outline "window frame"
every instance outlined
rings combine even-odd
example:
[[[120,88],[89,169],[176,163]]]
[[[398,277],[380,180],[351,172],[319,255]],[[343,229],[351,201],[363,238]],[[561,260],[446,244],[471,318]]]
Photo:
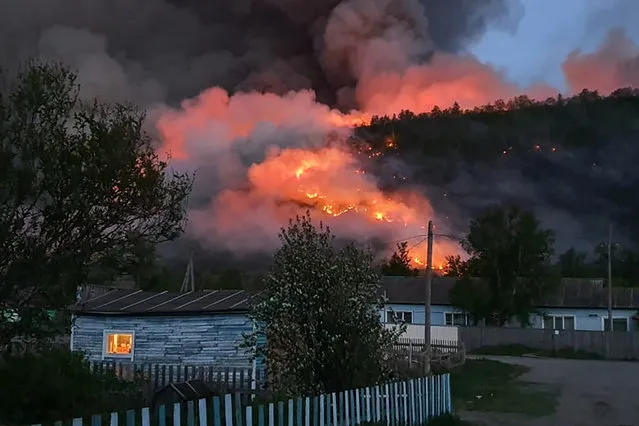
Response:
[[[573,331],[577,330],[577,316],[572,314],[544,314],[541,319],[541,323],[542,329],[546,329],[562,331]],[[572,318],[573,322],[573,329],[565,329],[565,318]],[[545,328],[545,318],[553,318],[553,328]],[[561,318],[562,328],[555,328],[557,318]]]
[[[128,360],[133,361],[135,352],[136,340],[135,331],[131,330],[118,330],[110,329],[108,330],[103,330],[102,343],[102,360],[119,359],[124,360]],[[108,342],[108,336],[114,334],[131,335],[132,341],[131,353],[127,355],[125,354],[110,354],[107,352]]]
[[[614,321],[617,320],[625,320],[626,322],[626,330],[622,330],[626,332],[630,331],[630,318],[626,316],[617,316],[613,315],[612,317],[613,325],[614,328]],[[608,314],[601,316],[601,330],[605,332],[606,331],[605,326],[606,321],[608,318]],[[612,330],[615,331],[623,331],[621,330]]]
[[[444,312],[444,325],[446,326],[459,327],[468,327],[471,323],[471,317],[469,313],[465,312]],[[463,325],[455,325],[454,316],[457,315],[463,315],[465,319],[465,324]],[[447,318],[448,315],[452,316],[451,317],[451,323],[449,324],[448,325]]]
[[[397,311],[393,310],[389,310],[387,314],[388,315],[390,315],[390,321],[386,321],[389,323],[396,324],[402,322],[406,324],[413,324],[414,314],[414,312],[409,310],[399,310]],[[410,320],[409,322],[404,320],[405,314],[410,314]],[[395,318],[397,314],[401,314],[401,318],[399,321]]]

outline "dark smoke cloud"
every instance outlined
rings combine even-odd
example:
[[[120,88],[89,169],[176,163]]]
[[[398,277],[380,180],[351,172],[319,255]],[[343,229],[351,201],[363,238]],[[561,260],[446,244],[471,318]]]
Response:
[[[230,92],[254,91],[283,94],[291,90],[312,89],[322,103],[347,109],[358,106],[356,86],[361,78],[380,72],[404,72],[410,65],[428,64],[435,52],[454,53],[463,52],[466,45],[480,37],[489,25],[514,26],[520,16],[518,3],[511,0],[306,0],[234,0],[229,2],[196,0],[23,0],[0,2],[0,65],[10,68],[33,57],[62,61],[77,71],[83,97],[98,97],[106,101],[132,101],[157,113],[167,106],[177,106],[183,99],[195,97],[208,87],[219,86]],[[211,148],[210,135],[197,135],[201,155],[197,157],[198,182],[193,195],[193,221],[206,236],[197,236],[197,243],[185,239],[167,251],[185,254],[202,246],[219,247],[219,236],[240,245],[261,244],[268,246],[281,222],[263,225],[270,217],[262,213],[270,209],[282,209],[257,198],[241,199],[258,213],[248,225],[255,233],[205,228],[212,212],[206,209],[222,190],[242,188],[246,183],[246,173],[253,162],[263,160],[269,145],[289,145],[287,133],[262,129],[249,135],[246,147],[235,137],[233,147],[224,149]],[[307,136],[295,136],[290,144],[308,146]],[[307,92],[293,96],[308,107],[311,96]],[[227,191],[227,198],[242,193]],[[448,62],[445,58],[438,63],[444,68]],[[356,231],[363,235],[368,231],[364,227]]]
[[[235,0],[231,2],[194,0],[22,0],[0,2],[0,61],[6,67],[35,56],[60,60],[77,69],[86,96],[98,95],[115,100],[131,100],[145,106],[160,102],[176,102],[195,95],[205,88],[217,85],[231,91],[253,89],[278,93],[305,88],[314,88],[321,101],[336,102],[338,89],[353,85],[355,77],[339,64],[329,62],[324,55],[324,35],[327,18],[337,6],[347,11],[352,0]],[[436,0],[384,0],[370,3],[381,3],[391,19],[399,20],[425,44],[426,54],[434,49],[453,51],[463,48],[465,42],[479,36],[491,20],[508,16],[507,0],[459,0],[443,2]],[[375,36],[375,27],[371,32],[363,36]]]

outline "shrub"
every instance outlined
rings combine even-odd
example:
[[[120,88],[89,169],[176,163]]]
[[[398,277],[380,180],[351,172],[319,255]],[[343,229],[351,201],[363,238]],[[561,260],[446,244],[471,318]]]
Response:
[[[71,352],[67,349],[50,348],[19,354],[4,354],[0,360],[0,423],[6,425],[44,423],[135,407],[136,402],[141,402],[142,394],[138,383],[125,381],[118,378],[111,372],[92,372],[83,354]]]

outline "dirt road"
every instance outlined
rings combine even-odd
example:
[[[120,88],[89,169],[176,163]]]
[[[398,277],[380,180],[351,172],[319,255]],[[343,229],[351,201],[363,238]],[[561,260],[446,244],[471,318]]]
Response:
[[[553,415],[536,419],[523,419],[519,416],[501,415],[494,413],[469,413],[468,420],[478,420],[490,426],[639,426],[639,362],[626,362],[540,358],[487,356],[483,358],[528,366],[532,369],[521,377],[521,381],[534,383],[558,391],[559,395],[557,412]]]

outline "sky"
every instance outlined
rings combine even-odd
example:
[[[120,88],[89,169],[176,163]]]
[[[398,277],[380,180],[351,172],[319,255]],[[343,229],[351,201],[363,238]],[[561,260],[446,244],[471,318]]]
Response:
[[[503,30],[492,30],[487,32],[480,41],[469,50],[483,61],[491,64],[505,73],[508,78],[522,85],[526,85],[537,82],[546,82],[563,91],[566,86],[561,70],[561,64],[568,54],[577,48],[587,52],[594,50],[604,38],[609,30],[616,27],[624,28],[628,34],[635,42],[639,42],[639,26],[635,24],[639,11],[639,1],[635,0],[519,0],[525,10],[516,31],[510,33]]]

